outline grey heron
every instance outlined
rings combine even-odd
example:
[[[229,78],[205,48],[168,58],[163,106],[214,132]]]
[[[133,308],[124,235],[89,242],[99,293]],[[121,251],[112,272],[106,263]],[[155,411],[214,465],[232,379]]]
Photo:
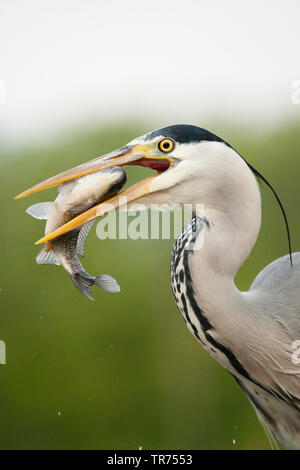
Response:
[[[234,280],[237,272],[250,253],[256,241],[261,226],[261,198],[256,176],[263,178],[272,189],[280,205],[287,223],[283,208],[277,195],[269,183],[226,142],[210,132],[196,126],[186,125],[173,125],[149,133],[132,141],[124,147],[48,179],[17,196],[22,197],[80,176],[113,166],[140,165],[154,169],[156,173],[106,201],[91,208],[38,242],[44,242],[97,218],[120,206],[121,196],[127,196],[127,202],[138,201],[148,206],[152,204],[204,204],[206,217],[196,216],[183,228],[181,235],[174,245],[171,264],[172,287],[176,303],[189,329],[199,342],[235,379],[250,400],[260,420],[271,436],[279,441],[284,447],[300,449],[300,365],[295,364],[292,360],[294,342],[300,339],[300,252],[287,255],[272,262],[258,274],[248,291],[242,292],[237,289]],[[192,244],[201,235],[205,236],[204,246],[199,250],[191,249]]]

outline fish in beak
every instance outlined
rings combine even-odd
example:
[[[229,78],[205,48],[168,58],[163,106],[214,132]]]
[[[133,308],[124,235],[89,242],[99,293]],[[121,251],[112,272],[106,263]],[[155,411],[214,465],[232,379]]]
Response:
[[[115,151],[65,171],[44,181],[39,183],[18,195],[15,199],[19,199],[43,190],[89,174],[116,166],[135,165],[143,166],[156,170],[155,174],[139,182],[127,189],[101,203],[97,204],[36,242],[36,244],[40,244],[62,235],[112,211],[132,202],[151,192],[151,185],[154,179],[174,164],[173,160],[165,156],[158,155],[153,152],[151,144],[145,144],[127,145]]]

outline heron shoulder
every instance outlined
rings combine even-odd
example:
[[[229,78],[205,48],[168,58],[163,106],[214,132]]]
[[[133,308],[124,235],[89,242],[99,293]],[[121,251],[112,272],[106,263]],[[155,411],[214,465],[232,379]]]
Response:
[[[292,286],[300,288],[300,252],[296,252],[292,254],[293,266],[291,267],[289,254],[275,260],[268,265],[257,275],[250,288],[251,290],[258,289],[270,290],[271,289],[281,289],[285,286],[289,286],[291,288]]]
[[[260,312],[267,311],[269,318],[274,318],[280,323],[285,325],[285,329],[293,336],[300,335],[300,312],[299,308],[300,302],[300,252],[293,253],[293,265],[291,268],[289,254],[277,259],[264,268],[257,276],[248,291],[251,297],[255,297],[258,302],[263,304],[265,308]]]

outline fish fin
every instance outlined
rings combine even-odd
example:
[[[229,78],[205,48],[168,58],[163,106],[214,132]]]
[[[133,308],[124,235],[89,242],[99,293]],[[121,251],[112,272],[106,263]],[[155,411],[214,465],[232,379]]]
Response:
[[[87,298],[91,300],[95,300],[89,295],[91,291],[89,287],[94,285],[95,281],[95,277],[93,277],[89,275],[83,271],[80,271],[71,276],[71,278],[73,282],[79,291]]]
[[[44,219],[48,219],[51,212],[55,205],[55,203],[53,202],[45,202],[41,203],[38,203],[33,205],[26,209],[26,213],[27,213],[33,217],[40,220]]]
[[[84,271],[80,271],[71,276],[72,281],[80,292],[87,298],[91,300],[95,300],[89,295],[91,291],[89,287],[96,285],[102,289],[111,292],[119,292],[120,288],[116,280],[110,276],[105,274],[95,277],[89,275]]]
[[[106,291],[113,293],[120,292],[120,287],[116,280],[112,277],[106,274],[103,274],[96,277],[94,283],[96,285],[100,288]]]
[[[81,256],[83,256],[85,243],[90,230],[94,222],[95,221],[91,221],[84,225],[81,229],[78,236],[77,245],[76,249],[77,253]]]
[[[66,210],[71,214],[79,214],[87,210],[92,207],[93,204],[89,202],[78,205]]]
[[[49,264],[60,265],[60,262],[55,255],[51,250],[47,251],[46,250],[44,247],[38,254],[36,258],[36,259],[37,264]]]
[[[57,189],[57,192],[62,195],[66,195],[64,194],[69,193],[76,183],[75,181],[71,180],[66,182],[65,182],[59,185]]]

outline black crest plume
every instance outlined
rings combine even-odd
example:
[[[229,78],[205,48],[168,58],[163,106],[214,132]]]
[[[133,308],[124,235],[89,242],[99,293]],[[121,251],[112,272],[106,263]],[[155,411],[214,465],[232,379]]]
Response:
[[[256,177],[261,180],[270,188],[274,195],[279,205],[284,218],[287,233],[289,250],[290,263],[292,267],[292,252],[291,243],[290,232],[287,218],[286,213],[278,195],[275,190],[265,177],[257,170],[247,162],[246,162],[249,167]]]

